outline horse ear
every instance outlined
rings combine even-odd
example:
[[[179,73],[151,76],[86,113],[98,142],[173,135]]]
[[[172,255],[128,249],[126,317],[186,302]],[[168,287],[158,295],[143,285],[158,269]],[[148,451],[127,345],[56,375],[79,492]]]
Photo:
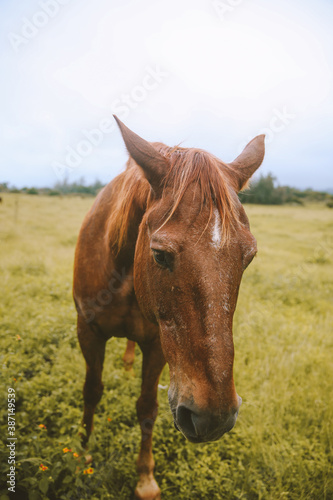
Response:
[[[237,192],[241,190],[245,187],[247,182],[258,168],[259,168],[263,161],[265,152],[265,135],[263,134],[256,137],[248,143],[240,155],[232,162],[227,165],[232,171],[232,175],[234,182],[235,188]]]
[[[143,139],[133,132],[120,121],[116,115],[113,115],[118,125],[127,149],[130,155],[142,169],[146,177],[156,194],[160,194],[163,180],[168,171],[168,160],[160,153],[147,141]]]

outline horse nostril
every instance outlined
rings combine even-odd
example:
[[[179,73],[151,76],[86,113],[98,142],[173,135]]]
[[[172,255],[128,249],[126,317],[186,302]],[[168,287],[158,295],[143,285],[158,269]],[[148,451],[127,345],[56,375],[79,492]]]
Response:
[[[177,422],[177,427],[179,426],[180,430],[184,431],[187,435],[195,437],[197,434],[196,429],[193,422],[193,415],[192,411],[188,409],[185,405],[179,405],[176,412]]]
[[[193,442],[200,442],[219,439],[224,434],[232,429],[236,421],[238,413],[238,408],[232,409],[228,412],[215,415],[208,411],[200,411],[196,408],[195,412],[184,404],[180,404],[174,412],[174,421],[176,428],[182,432],[186,438]]]

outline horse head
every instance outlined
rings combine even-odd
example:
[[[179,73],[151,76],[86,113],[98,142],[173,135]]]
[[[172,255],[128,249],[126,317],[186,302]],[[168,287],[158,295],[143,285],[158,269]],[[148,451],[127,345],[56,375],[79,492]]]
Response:
[[[142,312],[149,320],[159,325],[161,345],[170,371],[169,401],[175,425],[191,442],[215,441],[235,425],[241,400],[236,391],[233,376],[234,351],[232,326],[239,288],[243,272],[256,254],[256,241],[250,231],[248,219],[237,195],[263,161],[264,153],[264,136],[260,135],[251,141],[232,163],[224,163],[212,155],[199,149],[169,148],[158,143],[149,143],[135,134],[116,118],[130,155],[141,169],[151,188],[150,200],[139,229],[134,261],[134,286],[137,299]]]

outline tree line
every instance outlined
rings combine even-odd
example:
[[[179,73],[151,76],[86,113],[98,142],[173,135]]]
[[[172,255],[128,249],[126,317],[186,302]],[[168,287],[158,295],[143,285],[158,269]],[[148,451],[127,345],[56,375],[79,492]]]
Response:
[[[322,191],[316,191],[310,188],[302,190],[287,186],[281,186],[277,184],[276,179],[270,172],[269,174],[260,176],[252,181],[249,188],[239,193],[239,197],[242,203],[247,203],[269,205],[297,204],[302,205],[308,202],[324,202],[333,209],[333,193]]]
[[[69,183],[66,179],[64,181],[56,183],[52,188],[46,187],[39,188],[35,187],[24,187],[20,189],[14,187],[10,187],[8,183],[0,183],[0,192],[22,193],[32,195],[43,195],[56,196],[71,195],[92,196],[96,196],[98,193],[105,185],[98,180],[91,184],[86,184],[83,178],[78,181]]]
[[[254,179],[251,183],[249,188],[239,193],[239,197],[242,203],[247,203],[269,205],[298,204],[302,205],[309,202],[323,202],[333,209],[333,191],[316,191],[310,188],[302,190],[287,186],[282,186],[278,185],[275,177],[270,173]],[[91,184],[87,185],[82,177],[80,180],[71,183],[66,180],[57,183],[51,188],[24,187],[20,189],[14,187],[10,187],[8,183],[0,183],[0,192],[23,193],[31,195],[38,195],[61,196],[69,195],[94,196],[106,185],[97,180]]]

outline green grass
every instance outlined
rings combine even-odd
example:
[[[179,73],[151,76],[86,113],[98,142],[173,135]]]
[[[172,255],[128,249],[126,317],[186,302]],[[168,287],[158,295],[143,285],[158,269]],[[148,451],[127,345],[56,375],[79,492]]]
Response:
[[[252,230],[258,241],[259,254],[244,275],[234,324],[236,389],[244,400],[235,428],[217,443],[201,445],[190,444],[174,429],[168,405],[166,388],[159,391],[160,411],[154,434],[155,476],[162,490],[163,499],[333,499],[332,441],[333,437],[333,334],[333,212],[320,205],[301,207],[246,206]],[[104,374],[105,392],[96,413],[95,428],[90,445],[93,458],[94,474],[83,474],[83,467],[72,455],[79,450],[78,433],[82,408],[82,386],[84,378],[84,362],[76,339],[75,312],[71,296],[72,270],[75,241],[84,215],[92,203],[91,199],[4,195],[0,211],[0,254],[1,380],[3,389],[0,397],[1,435],[1,473],[0,500],[9,498],[5,482],[8,471],[7,425],[7,387],[14,387],[16,392],[16,417],[17,489],[20,493],[19,499],[130,499],[136,484],[135,460],[138,452],[140,433],[136,420],[135,403],[140,387],[140,352],[134,365],[135,378],[124,372],[121,359],[125,346],[124,339],[112,339],[108,344]],[[161,384],[168,385],[167,368],[162,375]],[[49,468],[44,471],[38,469],[41,462]],[[65,447],[71,448],[73,452],[63,453]]]

